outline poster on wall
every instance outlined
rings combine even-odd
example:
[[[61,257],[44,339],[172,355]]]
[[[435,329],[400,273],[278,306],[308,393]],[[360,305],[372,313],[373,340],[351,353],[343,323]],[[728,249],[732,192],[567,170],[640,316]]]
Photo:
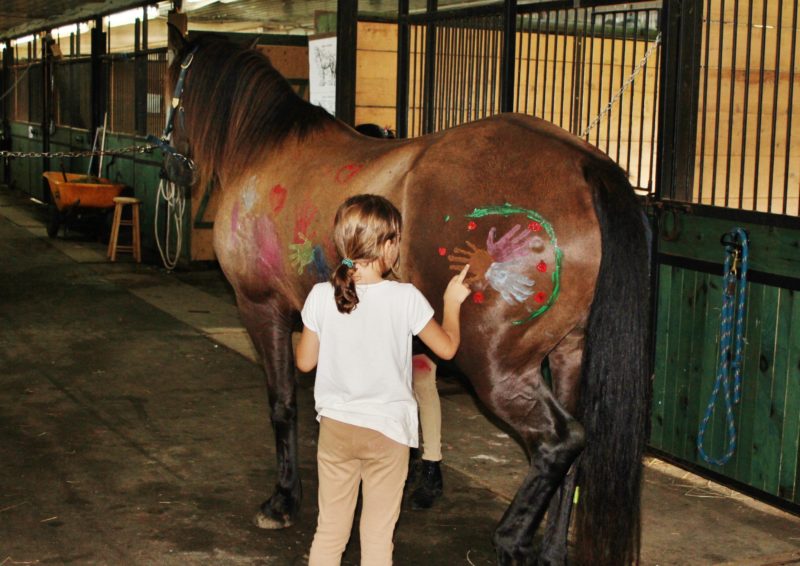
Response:
[[[336,35],[331,36],[321,36],[310,38],[308,50],[309,58],[309,74],[310,102],[326,109],[331,115],[335,115],[336,97]]]

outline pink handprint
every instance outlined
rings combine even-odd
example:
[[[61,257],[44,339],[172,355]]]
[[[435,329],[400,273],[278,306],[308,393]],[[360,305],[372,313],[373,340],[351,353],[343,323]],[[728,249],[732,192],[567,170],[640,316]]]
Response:
[[[523,226],[517,224],[498,240],[495,242],[496,228],[492,227],[489,231],[487,238],[487,249],[489,253],[496,262],[505,262],[523,257],[529,254],[530,242],[532,235],[531,231],[525,230],[519,233]]]

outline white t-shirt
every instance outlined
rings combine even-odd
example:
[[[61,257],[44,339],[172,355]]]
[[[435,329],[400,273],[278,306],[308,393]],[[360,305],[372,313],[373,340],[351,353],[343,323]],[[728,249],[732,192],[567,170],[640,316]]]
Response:
[[[302,310],[303,324],[319,336],[320,346],[314,393],[317,419],[323,416],[342,422],[375,430],[400,443],[413,447],[418,447],[418,426],[417,407],[412,388],[412,335],[419,333],[433,316],[433,309],[420,291],[411,284],[385,280],[377,283],[356,286],[359,302],[350,315],[339,312],[335,303],[333,286],[329,283],[319,283],[313,287]]]

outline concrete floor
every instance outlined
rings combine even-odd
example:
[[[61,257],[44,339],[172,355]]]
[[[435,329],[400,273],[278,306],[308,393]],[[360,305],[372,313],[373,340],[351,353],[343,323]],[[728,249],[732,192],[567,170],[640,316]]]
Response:
[[[227,285],[216,270],[170,274],[153,266],[106,262],[104,246],[77,232],[50,241],[44,232],[44,211],[0,188],[0,508],[0,564],[304,564],[316,517],[315,436],[311,378],[301,378],[299,391],[300,459],[305,496],[303,510],[295,527],[270,533],[251,526],[251,517],[274,483],[274,458],[262,375],[234,310]],[[457,378],[441,377],[446,494],[434,510],[423,512],[403,510],[396,537],[396,564],[494,564],[490,535],[526,470],[523,452],[505,433],[485,418]],[[712,564],[800,564],[800,520],[649,457],[645,476],[642,562],[647,565]],[[345,554],[344,564],[358,564],[357,536]]]

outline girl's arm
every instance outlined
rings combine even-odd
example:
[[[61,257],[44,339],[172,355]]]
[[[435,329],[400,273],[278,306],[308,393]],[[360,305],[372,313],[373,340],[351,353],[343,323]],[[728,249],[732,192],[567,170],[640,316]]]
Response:
[[[463,302],[469,295],[471,291],[463,282],[469,270],[469,265],[465,265],[461,272],[452,278],[444,294],[444,312],[441,326],[432,318],[417,336],[438,356],[448,361],[454,357],[460,343],[460,309]]]
[[[295,356],[296,367],[302,372],[309,372],[315,368],[318,362],[320,344],[318,335],[304,325],[302,334],[297,346]]]

